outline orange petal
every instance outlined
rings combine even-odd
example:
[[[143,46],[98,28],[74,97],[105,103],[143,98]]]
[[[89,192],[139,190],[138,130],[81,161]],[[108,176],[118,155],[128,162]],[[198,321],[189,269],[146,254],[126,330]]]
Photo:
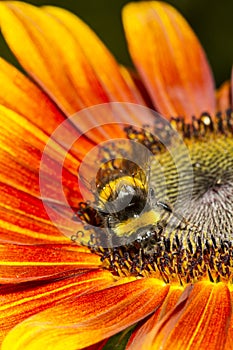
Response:
[[[129,68],[122,66],[120,67],[123,77],[124,75],[125,80],[129,86],[131,91],[134,91],[137,95],[139,90],[142,97],[143,96],[144,101],[146,102],[146,106],[150,107],[148,108],[153,108],[153,104],[145,87],[140,77],[137,72],[130,68]]]
[[[207,349],[212,350],[219,349],[223,349],[226,340],[228,327],[231,314],[231,302],[230,293],[228,287],[224,283],[212,284],[209,282],[200,282],[195,284],[192,291],[189,295],[187,300],[183,304],[179,303],[155,328],[153,332],[153,340],[150,347],[144,349],[157,349],[161,346],[164,350],[173,349],[181,350],[194,349]]]
[[[159,112],[168,117],[175,116],[184,116],[188,120],[193,115],[199,116],[204,110],[214,114],[215,108],[214,84],[211,71],[207,62],[206,57],[198,40],[192,30],[184,19],[174,8],[167,4],[163,3],[150,1],[145,2],[127,4],[123,12],[123,19],[130,52],[137,68],[150,94],[151,98]]]
[[[71,13],[60,8],[48,6],[42,8],[56,18],[66,27],[69,32],[75,39],[79,46],[83,51],[86,57],[86,59],[92,67],[101,84],[107,93],[108,97],[110,101],[122,101],[133,102],[141,104],[145,104],[140,93],[135,87],[128,83],[127,80],[121,70],[121,68],[101,41],[89,27],[77,17]]]
[[[3,343],[2,350],[10,349],[17,350],[17,349],[32,350],[40,349],[42,346],[56,350],[64,349],[64,343],[67,350],[77,350],[98,342],[124,329],[145,317],[161,305],[168,292],[169,288],[160,282],[153,279],[141,279],[126,283],[97,292],[75,298],[72,302],[67,301],[60,305],[38,314],[26,320],[22,323],[14,328],[8,335]]]
[[[1,229],[0,242],[15,242],[28,244],[51,243],[49,244],[62,243],[71,243],[61,232],[66,233],[69,237],[72,232],[69,227],[62,227],[62,231],[56,228],[48,216],[43,205],[41,199],[37,198],[30,194],[24,192],[6,184],[0,182],[0,194],[1,198],[0,207],[0,221]]]
[[[41,156],[48,138],[47,134],[40,129],[30,121],[20,115],[5,107],[0,105],[0,192],[1,199],[0,208],[1,232],[0,240],[12,240],[16,239],[16,242],[33,243],[33,241],[29,242],[33,237],[40,241],[40,237],[43,243],[46,234],[50,235],[49,241],[53,233],[58,239],[58,231],[52,224],[45,212],[41,199],[41,190],[43,185],[43,198],[55,199],[61,186],[71,205],[76,204],[79,199],[79,187],[77,181],[77,168],[80,162],[67,152],[53,140],[50,141],[50,156],[47,162],[41,171],[40,166]],[[62,163],[63,157],[65,160],[61,176],[57,170]],[[45,181],[39,183],[39,172]],[[84,151],[80,142],[80,153]],[[25,239],[21,240],[23,235],[25,235]],[[67,226],[69,233],[71,228]]]
[[[99,290],[113,283],[113,278],[110,272],[106,271],[95,270],[87,273],[78,274],[77,272],[71,271],[58,278],[45,282],[38,282],[23,283],[15,285],[0,286],[0,342],[9,330],[19,323],[30,316],[35,314],[45,309],[52,307],[56,304],[65,302],[68,299],[72,299],[75,303],[75,298],[89,291],[94,291]],[[9,349],[13,349],[13,345]]]
[[[231,313],[231,317],[228,329],[226,342],[225,345],[224,350],[233,350],[233,297],[232,284],[230,284],[229,289],[230,287],[231,303],[231,308],[232,312]]]
[[[39,279],[46,279],[49,277],[71,270],[97,268],[101,264],[100,259],[97,255],[90,253],[90,249],[83,247],[79,247],[75,244],[33,245],[20,245],[8,244],[0,244],[0,283],[17,283]]]
[[[72,139],[78,139],[80,133],[78,130],[78,121],[75,125],[66,118],[56,105],[50,100],[48,96],[26,77],[14,67],[2,59],[0,57],[0,82],[1,86],[0,97],[0,104],[15,112],[20,117],[14,117],[16,124],[20,124],[21,130],[18,130],[18,135],[22,134],[24,128],[28,134],[31,129],[35,139],[27,138],[27,140],[33,142],[32,144],[35,145],[36,139],[40,136],[42,143],[42,149],[43,149],[50,136],[57,144],[62,146],[66,145],[65,141]],[[92,142],[82,138],[79,142],[79,150],[78,155],[80,159],[82,154],[86,154],[87,146]],[[66,125],[62,129],[62,135],[54,133],[55,130],[62,125]],[[77,152],[75,154],[77,157]]]
[[[0,97],[0,104],[15,112],[18,117],[14,116],[13,122],[21,128],[17,132],[17,136],[19,136],[26,131],[28,143],[30,141],[33,145],[38,144],[37,139],[38,137],[42,141],[41,150],[43,149],[50,136],[58,145],[64,146],[66,140],[77,139],[80,135],[77,123],[75,125],[69,121],[52,101],[34,84],[20,72],[15,68],[2,59],[0,57],[0,82],[1,86]],[[79,139],[79,157],[86,152],[87,146],[92,142],[89,142],[83,138],[81,143]],[[62,135],[54,133],[55,130],[62,125],[66,125],[62,129]],[[28,137],[30,130],[35,138]],[[11,123],[9,116],[6,122]],[[12,125],[8,127],[12,130]]]
[[[75,129],[74,125],[70,123],[56,105],[50,100],[48,96],[25,76],[14,67],[1,58],[0,59],[0,83],[1,87],[0,94],[0,104],[15,112],[22,117],[26,119],[20,125],[29,128],[31,122],[31,128],[37,136],[41,135],[42,133],[35,132],[36,130],[35,126],[44,133],[43,142],[47,141],[45,136],[55,136],[54,132],[60,124],[66,121],[66,128],[63,128],[62,133],[63,138],[60,140],[55,138],[55,141],[59,144],[63,144],[64,139],[69,139],[72,135],[77,137],[81,134]]]
[[[51,134],[58,126],[61,123],[65,120],[65,117],[55,104],[49,99],[47,95],[43,92],[25,76],[14,67],[4,60],[5,59],[0,58],[0,83],[1,87],[0,94],[0,104],[5,106],[14,111],[18,114],[24,117],[46,133],[47,134]]]
[[[175,287],[170,287],[169,293],[168,294],[162,305],[156,311],[153,315],[149,317],[147,321],[143,323],[138,325],[136,329],[133,332],[129,340],[127,345],[126,350],[139,350],[143,349],[144,343],[146,338],[153,328],[158,321],[159,320],[169,311],[174,307],[183,291],[183,288]]]
[[[1,4],[1,25],[3,34],[8,44],[23,67],[66,113],[72,114],[85,107],[114,100],[123,100],[131,102],[137,102],[121,75],[116,62],[107,50],[91,30],[82,22],[73,15],[64,10],[49,8],[45,10],[37,8],[22,2],[5,2]]]
[[[24,167],[25,172],[31,169],[28,174],[24,173],[26,183],[27,179],[26,178],[27,176],[36,178],[34,172],[38,171],[42,153],[49,137],[42,131],[24,117],[3,106],[0,106],[0,146],[2,150],[1,159],[2,165],[4,168],[5,156],[9,156],[7,162],[13,169],[13,163],[20,163],[20,165]],[[77,167],[79,163],[76,159],[66,152],[64,149],[51,139],[50,144],[51,149],[50,156],[54,164],[51,163],[47,171],[51,171],[55,166],[55,162],[59,163],[64,155],[65,154],[67,158],[67,171],[66,178],[72,172],[75,178],[77,174]],[[39,193],[31,183],[31,193]],[[82,152],[82,144],[80,144],[80,153],[84,152],[84,148]],[[15,182],[17,182],[17,177],[22,180],[19,176],[16,176]],[[8,170],[8,176],[10,176],[9,169]],[[1,175],[5,171],[1,170]]]
[[[217,91],[216,96],[217,108],[216,106],[217,111],[220,111],[225,112],[231,105],[231,85],[229,81],[227,81],[223,83]]]

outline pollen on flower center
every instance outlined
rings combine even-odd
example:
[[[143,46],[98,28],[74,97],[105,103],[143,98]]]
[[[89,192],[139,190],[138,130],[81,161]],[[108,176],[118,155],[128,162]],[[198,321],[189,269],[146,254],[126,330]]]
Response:
[[[118,168],[113,166],[115,180],[111,180],[111,199],[114,199],[114,183],[118,184],[126,180],[121,197],[127,198],[127,190],[132,195],[132,199],[127,208],[122,211],[106,215],[93,209],[90,203],[81,206],[78,214],[81,218],[85,216],[86,220],[89,224],[97,226],[92,232],[89,242],[90,249],[101,255],[103,265],[114,273],[120,275],[155,276],[161,278],[168,283],[177,283],[184,284],[206,278],[212,281],[229,281],[232,277],[233,255],[233,162],[232,113],[229,109],[224,116],[219,114],[214,118],[205,113],[198,119],[194,118],[191,125],[185,124],[183,120],[178,118],[171,120],[182,135],[189,150],[193,171],[193,182],[189,182],[189,174],[185,175],[178,189],[177,176],[174,163],[169,152],[149,135],[139,133],[130,127],[126,131],[129,139],[134,139],[150,148],[163,167],[166,181],[166,198],[164,202],[164,184],[158,182],[160,168],[154,166],[152,160],[150,185],[146,185],[144,177],[136,174],[141,170],[134,170],[132,180],[121,170],[120,181]],[[114,246],[105,248],[103,242],[106,238],[103,232],[102,227],[107,227],[108,237]],[[179,194],[182,206],[180,212],[173,208]],[[161,197],[155,199],[154,188]],[[192,195],[190,199],[187,195],[190,190],[190,185]],[[108,198],[105,191],[104,198],[107,203]],[[140,215],[142,203],[145,209]],[[183,151],[177,148],[178,153]],[[145,201],[145,193],[148,193]]]

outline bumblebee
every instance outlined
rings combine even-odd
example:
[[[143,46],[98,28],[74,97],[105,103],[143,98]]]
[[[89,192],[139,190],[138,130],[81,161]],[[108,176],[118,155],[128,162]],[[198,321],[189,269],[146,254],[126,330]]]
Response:
[[[100,168],[96,178],[96,186],[97,190],[94,194],[95,198],[94,202],[90,205],[95,212],[89,212],[89,223],[94,226],[98,225],[98,230],[95,230],[94,236],[98,236],[98,244],[103,247],[117,247],[131,244],[133,242],[137,242],[141,244],[151,246],[147,249],[152,249],[155,235],[157,240],[162,233],[163,229],[163,224],[168,218],[172,212],[170,205],[162,201],[158,200],[155,194],[155,189],[151,187],[150,178],[150,164],[148,160],[143,169],[135,163],[129,160],[121,158],[118,158],[104,163]],[[81,214],[85,214],[86,220],[88,209],[86,207]]]

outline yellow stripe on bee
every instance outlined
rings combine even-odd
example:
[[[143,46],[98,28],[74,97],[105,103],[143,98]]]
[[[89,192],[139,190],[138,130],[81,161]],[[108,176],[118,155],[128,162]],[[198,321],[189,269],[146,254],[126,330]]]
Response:
[[[130,237],[133,234],[139,229],[145,227],[149,225],[156,225],[160,219],[161,214],[158,210],[157,212],[154,210],[143,212],[140,216],[131,218],[127,220],[122,222],[114,227],[113,229],[116,235],[122,237],[122,236],[126,236]]]
[[[144,188],[145,186],[145,184],[140,180],[135,177],[129,176],[124,176],[116,179],[112,180],[104,186],[100,192],[99,197],[101,200],[105,202],[108,201],[112,194],[114,193],[114,194],[120,191],[121,186],[124,185],[134,187]]]

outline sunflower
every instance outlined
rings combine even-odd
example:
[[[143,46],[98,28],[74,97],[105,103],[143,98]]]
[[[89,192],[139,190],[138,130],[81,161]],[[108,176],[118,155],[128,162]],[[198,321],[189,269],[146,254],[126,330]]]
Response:
[[[226,83],[215,93],[213,77],[200,43],[185,20],[173,7],[164,3],[148,1],[128,4],[123,10],[123,20],[130,53],[137,69],[137,74],[119,65],[87,25],[66,10],[48,6],[40,8],[21,2],[0,2],[1,29],[6,41],[26,73],[19,71],[4,60],[0,59],[0,105],[1,229],[0,250],[1,336],[2,350],[77,349],[205,349],[231,349],[233,344],[232,277],[233,147],[233,120],[230,82]],[[106,140],[106,135],[112,139],[124,135],[127,140],[148,149],[163,167],[167,185],[167,196],[160,199],[147,183],[147,176],[132,162],[105,162],[97,179],[97,207],[88,201],[83,202],[77,179],[77,170],[88,151],[96,144]],[[130,126],[122,129],[115,123],[83,135],[82,125],[91,113],[84,108],[101,105],[114,106],[114,102],[122,103],[124,114],[129,105],[142,111],[148,105],[166,117],[167,123],[161,134],[170,126],[180,135],[190,156],[191,172],[183,171],[179,188],[175,166],[163,143],[150,132]],[[87,244],[79,244],[78,232],[73,238],[73,226],[67,225],[66,208],[61,207],[63,218],[57,225],[53,224],[45,202],[49,203],[50,208],[59,207],[56,195],[60,190],[59,173],[62,158],[62,187],[66,198],[78,221],[84,218],[82,236],[89,232],[88,227],[95,224]],[[127,180],[118,194],[124,198],[129,191],[133,197],[126,214],[103,213],[110,197],[115,195],[111,185],[120,184],[119,177]],[[101,243],[99,233],[107,225],[113,238],[125,238],[124,243],[108,247]],[[182,145],[175,147],[182,169],[187,170]],[[151,197],[142,218],[139,202],[144,200],[145,191]],[[184,212],[176,212],[176,202],[180,193]],[[77,140],[68,151],[65,143],[70,135]],[[40,167],[46,143],[49,149],[42,171]],[[107,123],[108,110],[99,117],[98,122]],[[143,126],[145,122],[140,112],[136,122]],[[151,165],[151,173],[159,176],[158,167]],[[39,181],[40,171],[43,179],[43,199]],[[65,127],[60,134],[54,133],[65,122]],[[74,123],[71,115],[84,116]],[[145,223],[148,218],[153,219],[149,229]],[[157,189],[160,194],[163,186],[159,180]],[[128,221],[137,218],[137,227]],[[107,156],[114,150],[109,147]]]

